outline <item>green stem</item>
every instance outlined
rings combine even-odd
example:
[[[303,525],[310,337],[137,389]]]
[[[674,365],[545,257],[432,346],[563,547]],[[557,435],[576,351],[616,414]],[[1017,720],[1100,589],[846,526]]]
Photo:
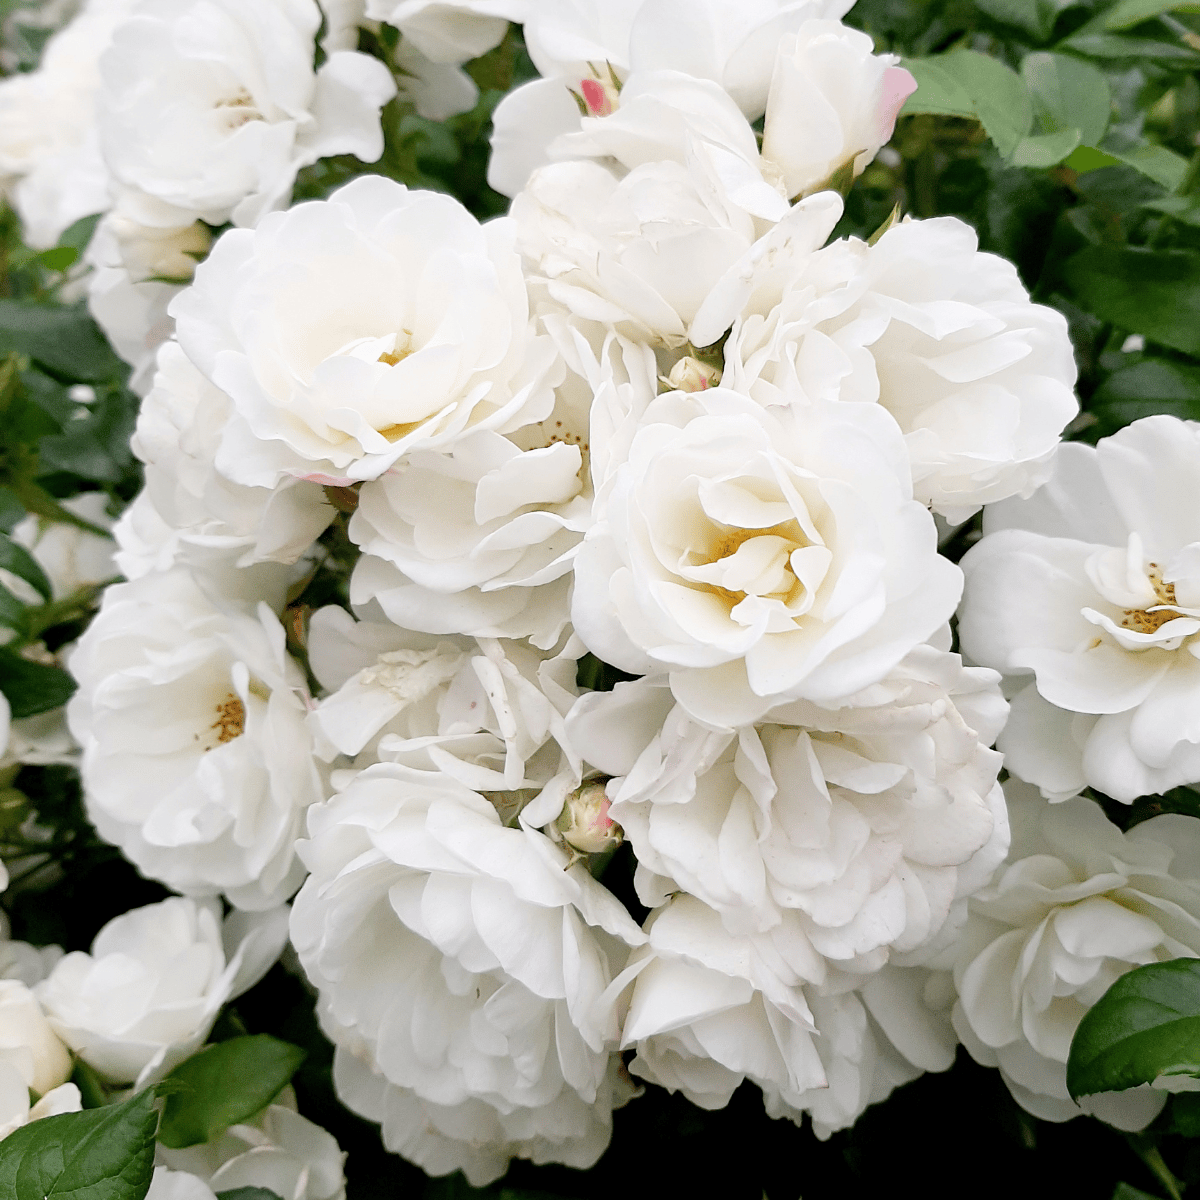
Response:
[[[42,632],[77,616],[84,616],[105,588],[120,580],[121,576],[115,576],[101,582],[82,586],[60,600],[48,602],[27,612],[27,633],[22,642],[26,644],[36,641]]]
[[[31,479],[16,478],[7,481],[6,485],[24,505],[28,511],[53,521],[69,524],[100,537],[107,538],[111,536],[110,531],[85,519],[67,509]]]
[[[1165,1190],[1170,1200],[1182,1200],[1180,1184],[1167,1165],[1155,1143],[1146,1135],[1128,1134],[1127,1139],[1131,1147]]]

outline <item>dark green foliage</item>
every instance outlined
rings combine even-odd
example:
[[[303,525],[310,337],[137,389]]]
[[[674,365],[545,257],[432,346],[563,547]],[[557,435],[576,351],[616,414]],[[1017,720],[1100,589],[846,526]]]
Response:
[[[154,1154],[154,1136],[158,1120],[152,1088],[137,1094],[122,1104],[52,1117],[28,1124],[0,1142],[0,1195],[16,1200],[143,1200],[150,1186]]]
[[[237,1037],[206,1048],[175,1068],[164,1083],[165,1101],[158,1138],[167,1147],[181,1148],[205,1143],[230,1126],[249,1119],[273,1101],[294,1074],[306,1055],[303,1049],[265,1034]]]
[[[1100,1092],[1127,1089],[1168,1075],[1200,1075],[1200,959],[1180,959],[1136,968],[1118,979],[1084,1016],[1073,1038],[1067,1069],[1067,1087],[1075,1098]]]

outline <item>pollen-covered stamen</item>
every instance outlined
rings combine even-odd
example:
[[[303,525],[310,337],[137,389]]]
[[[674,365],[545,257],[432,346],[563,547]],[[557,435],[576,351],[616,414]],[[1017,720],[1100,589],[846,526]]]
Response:
[[[1176,609],[1177,602],[1174,584],[1163,580],[1160,565],[1152,562],[1146,567],[1146,576],[1162,606],[1151,606],[1145,609],[1125,609],[1121,623],[1122,627],[1144,634],[1154,633],[1163,625],[1181,615]]]
[[[217,101],[215,107],[220,110],[226,110],[226,122],[231,130],[253,121],[260,121],[264,119],[262,113],[258,110],[252,96],[244,87],[232,96]]]
[[[217,741],[222,744],[230,742],[241,736],[245,727],[245,708],[242,700],[230,692],[216,707],[217,719],[210,728],[217,730]]]

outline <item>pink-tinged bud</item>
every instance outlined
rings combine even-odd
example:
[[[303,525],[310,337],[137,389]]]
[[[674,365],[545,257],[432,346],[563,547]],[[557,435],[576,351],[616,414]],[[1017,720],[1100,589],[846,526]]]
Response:
[[[589,780],[569,794],[556,824],[567,844],[583,854],[598,854],[617,847],[623,839],[623,829],[608,817],[610,803],[605,792],[605,780]]]
[[[700,392],[719,385],[723,376],[720,368],[706,363],[692,356],[684,356],[672,368],[665,381],[669,390],[689,392]]]
[[[580,83],[580,90],[588,109],[589,115],[598,116],[608,116],[616,109],[616,96],[615,89],[604,85],[600,81],[592,79],[583,79]]]

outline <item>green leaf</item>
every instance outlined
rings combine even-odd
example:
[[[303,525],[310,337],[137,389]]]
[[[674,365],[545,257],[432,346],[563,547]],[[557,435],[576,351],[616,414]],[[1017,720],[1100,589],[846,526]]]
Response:
[[[27,660],[5,648],[0,648],[0,690],[8,700],[13,718],[21,718],[52,710],[66,703],[77,687],[69,674],[59,668]]]
[[[282,1200],[277,1193],[265,1188],[256,1186],[247,1186],[216,1193],[217,1200]]]
[[[1059,12],[1070,4],[1071,0],[991,0],[976,0],[977,7],[995,19],[1024,29],[1040,42],[1050,37]]]
[[[1045,52],[1035,52],[1026,56],[1021,65],[1021,75],[1031,95],[1035,112],[1045,131],[1050,133],[1074,129],[1080,131],[1079,143],[1091,146],[1099,144],[1107,128],[1112,110],[1112,96],[1107,80],[1097,68],[1076,58]]]
[[[33,359],[52,372],[76,381],[93,382],[123,377],[127,369],[114,354],[83,306],[67,307],[10,299],[0,299],[0,354],[14,350]]]
[[[1120,148],[1110,143],[1100,148],[1106,153],[1158,183],[1169,191],[1173,191],[1182,185],[1188,171],[1188,160],[1165,147],[1146,143],[1127,148]]]
[[[1067,129],[1045,134],[1027,136],[1018,143],[1012,155],[1012,164],[1019,167],[1046,168],[1061,162],[1080,144],[1080,131],[1076,129]]]
[[[156,1118],[154,1089],[147,1089],[119,1105],[45,1118],[22,1127],[0,1143],[0,1195],[12,1200],[143,1200],[152,1182]]]
[[[268,1105],[288,1082],[307,1054],[303,1049],[265,1034],[236,1038],[207,1047],[178,1066],[165,1080],[174,1089],[167,1094],[158,1140],[172,1149],[205,1143],[225,1129],[254,1115]]]
[[[1150,1082],[1164,1075],[1200,1075],[1200,959],[1178,959],[1139,967],[1119,978],[1084,1016],[1072,1040],[1067,1067],[1067,1088],[1074,1099],[1103,1091],[1122,1090]]]
[[[917,91],[910,96],[901,111],[905,113],[927,113],[977,117],[1003,156],[1010,157],[1018,144],[1032,130],[1033,110],[1029,94],[1020,76],[999,60],[971,50],[959,50],[932,59],[906,60],[905,65],[918,81]]]
[[[958,116],[975,119],[977,115],[970,94],[951,71],[947,70],[944,57],[903,60],[903,65],[917,81],[917,90],[908,97],[900,110],[901,114],[928,114]]]
[[[130,394],[117,391],[103,396],[88,408],[82,419],[69,421],[62,432],[43,437],[38,446],[42,472],[62,470],[99,483],[119,483],[132,460],[129,442],[136,423],[137,400]]]
[[[49,270],[56,272],[62,272],[67,270],[76,262],[80,252],[72,246],[57,246],[41,252],[36,257],[36,261]]]
[[[100,218],[101,214],[97,213],[82,218],[73,223],[60,237],[58,241],[58,247],[71,247],[81,254],[91,241]]]
[[[1200,420],[1200,368],[1167,359],[1147,358],[1112,372],[1092,395],[1088,408],[1098,419],[1097,433],[1101,436],[1110,434],[1142,417],[1163,413],[1187,420]],[[1193,800],[1190,807],[1184,809],[1174,806],[1162,811],[1186,811],[1200,817],[1200,805]],[[1183,802],[1196,795],[1189,789],[1176,789],[1171,795]]]
[[[1064,165],[1080,174],[1107,167],[1121,165],[1121,160],[1091,146],[1080,146],[1066,159]]]
[[[6,535],[0,534],[0,567],[25,580],[48,601],[51,597],[51,583],[42,568],[29,552],[22,546],[12,541]]]
[[[0,584],[0,625],[21,632],[25,631],[27,620],[27,609],[24,603],[14,596],[8,588]]]
[[[1170,1102],[1170,1131],[1188,1138],[1200,1138],[1200,1093],[1187,1092],[1174,1094]]]
[[[1123,1182],[1118,1182],[1112,1196],[1112,1200],[1160,1200],[1160,1198]]]
[[[1017,145],[1031,130],[1033,116],[1030,96],[1021,78],[1008,66],[996,59],[974,51],[964,50],[948,55],[946,61],[969,94],[981,122],[1003,157],[1010,157]]]
[[[1105,321],[1130,332],[1139,333],[1157,343],[1192,354],[1200,354],[1200,322],[1195,315],[1200,311],[1200,254],[1186,251],[1159,251],[1142,248],[1101,245],[1087,247],[1065,262],[1064,275],[1077,294],[1077,301]]]
[[[1200,196],[1189,195],[1187,196],[1167,196],[1143,202],[1141,207],[1166,214],[1184,223],[1200,227]]]
[[[1088,57],[1111,59],[1127,59],[1181,69],[1190,69],[1200,62],[1200,54],[1184,45],[1170,42],[1162,42],[1146,38],[1099,32],[1094,29],[1094,23],[1090,23],[1069,38],[1063,45]]]
[[[1193,0],[1119,0],[1119,2],[1101,16],[1101,23],[1105,29],[1116,31],[1126,29],[1170,11],[1200,11],[1200,4]]]

